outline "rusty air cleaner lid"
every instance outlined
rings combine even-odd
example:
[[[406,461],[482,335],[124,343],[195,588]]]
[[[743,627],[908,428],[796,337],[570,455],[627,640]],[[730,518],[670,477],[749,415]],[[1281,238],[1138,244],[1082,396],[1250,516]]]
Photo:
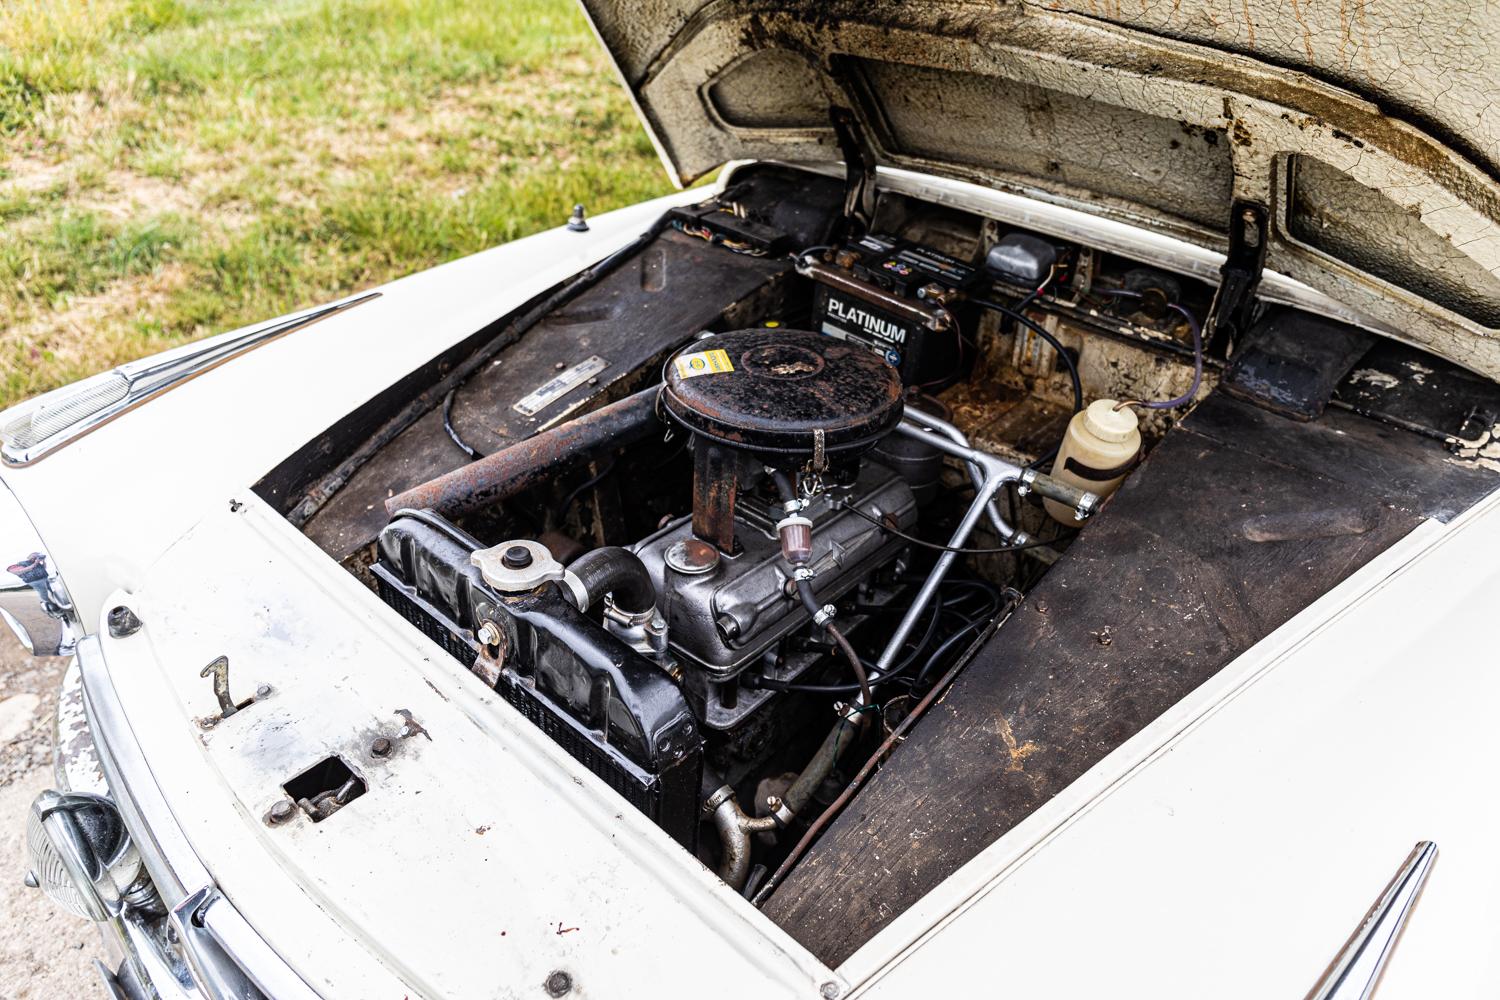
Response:
[[[847,457],[867,449],[896,426],[902,414],[902,387],[899,374],[871,351],[817,333],[783,329],[752,329],[721,334],[694,341],[668,361],[662,405],[668,416],[693,433],[731,447],[766,456],[813,457],[819,430],[825,455]]]

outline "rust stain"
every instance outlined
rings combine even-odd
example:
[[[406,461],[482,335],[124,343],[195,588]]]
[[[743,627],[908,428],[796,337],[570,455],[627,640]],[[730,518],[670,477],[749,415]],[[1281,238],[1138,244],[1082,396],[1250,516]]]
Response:
[[[1003,773],[1021,773],[1024,769],[1024,760],[1043,749],[1031,740],[1019,744],[1009,723],[1003,714],[997,714],[998,730],[1009,756],[1009,760]]]
[[[460,516],[509,498],[522,491],[551,480],[558,470],[598,452],[603,446],[620,447],[641,439],[661,426],[654,415],[658,388],[654,386],[516,443],[385,500],[386,512],[392,516],[401,508],[429,509],[448,517]]]
[[[1369,28],[1366,11],[1366,3],[1360,3],[1356,8],[1356,19],[1361,35],[1358,45],[1358,55],[1366,73],[1371,73],[1373,69],[1370,47],[1367,43],[1369,36]]]
[[[1315,63],[1314,51],[1312,46],[1310,28],[1306,20],[1300,0],[1291,0],[1291,4],[1294,18],[1302,29],[1302,36],[1304,47],[1309,64]],[[1306,0],[1310,4],[1312,0]]]
[[[1340,61],[1345,69],[1349,68],[1348,46],[1353,42],[1348,0],[1340,0],[1339,13],[1340,28],[1339,49]]]

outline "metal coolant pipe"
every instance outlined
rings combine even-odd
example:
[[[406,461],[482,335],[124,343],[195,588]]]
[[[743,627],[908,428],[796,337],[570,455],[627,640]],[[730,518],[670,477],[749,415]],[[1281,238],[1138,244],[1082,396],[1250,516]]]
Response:
[[[710,813],[721,842],[722,853],[718,873],[722,880],[737,890],[744,888],[749,873],[752,849],[751,835],[761,832],[773,832],[780,828],[780,823],[772,816],[756,817],[745,814],[736,800],[733,789],[726,785],[717,790],[704,804],[705,811]]]

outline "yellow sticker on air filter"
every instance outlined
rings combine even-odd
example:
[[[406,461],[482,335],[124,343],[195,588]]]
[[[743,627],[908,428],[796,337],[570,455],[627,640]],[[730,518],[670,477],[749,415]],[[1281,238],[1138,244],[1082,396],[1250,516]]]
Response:
[[[734,372],[734,368],[726,352],[720,349],[681,355],[674,359],[674,366],[680,380],[703,375]]]

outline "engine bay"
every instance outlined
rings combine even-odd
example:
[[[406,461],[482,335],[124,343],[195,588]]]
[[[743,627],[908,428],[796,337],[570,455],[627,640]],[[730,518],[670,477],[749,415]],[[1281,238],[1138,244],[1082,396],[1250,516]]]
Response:
[[[636,240],[409,378],[347,421],[276,469],[257,487],[314,541],[677,842],[832,963],[1168,706],[1424,517],[1449,518],[1493,488],[1494,472],[1464,457],[1477,432],[1500,419],[1497,387],[1444,362],[1342,323],[1251,300],[1233,311],[1211,283],[892,190],[859,213],[840,179],[773,165],[742,167],[714,198],[666,214]],[[916,853],[900,876],[875,876],[861,852],[887,838]],[[984,748],[971,747],[965,710],[1001,728]],[[915,848],[910,825],[925,816],[927,845]],[[1422,368],[1421,391],[1390,374]],[[1025,795],[1005,791],[1013,773],[1025,777]]]

